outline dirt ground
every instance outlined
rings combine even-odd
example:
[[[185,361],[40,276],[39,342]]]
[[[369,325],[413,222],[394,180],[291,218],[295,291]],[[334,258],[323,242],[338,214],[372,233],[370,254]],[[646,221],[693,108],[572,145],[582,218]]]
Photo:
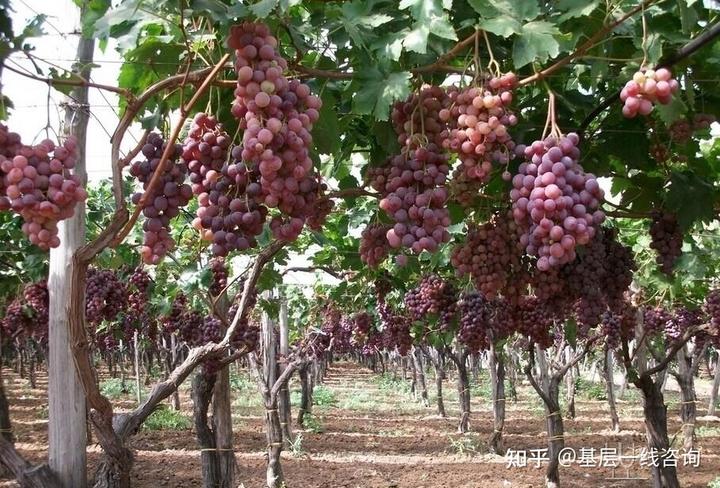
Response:
[[[456,433],[458,406],[454,382],[445,381],[445,394],[449,417],[444,419],[435,415],[432,377],[428,378],[431,404],[426,408],[411,396],[404,381],[380,381],[378,376],[354,364],[339,363],[332,366],[321,392],[329,405],[314,406],[313,430],[294,431],[303,435],[293,452],[284,452],[282,464],[288,487],[364,488],[371,487],[455,488],[539,487],[544,485],[544,464],[536,468],[530,450],[546,448],[545,415],[536,396],[526,387],[519,389],[518,403],[509,401],[505,433],[506,447],[527,452],[529,467],[509,467],[506,457],[490,455],[484,445],[492,430],[492,412],[481,381],[474,393],[471,422],[472,433],[463,436]],[[565,421],[566,444],[577,456],[576,462],[560,469],[563,487],[650,487],[649,470],[630,458],[638,455],[644,443],[641,402],[635,390],[628,390],[620,406],[622,432],[611,433],[606,402],[577,398],[577,419]],[[143,430],[130,443],[136,454],[133,478],[135,487],[201,487],[200,455],[192,428]],[[235,398],[233,405],[239,486],[254,488],[263,486],[265,440],[258,396],[250,381],[234,372]],[[40,462],[47,457],[47,409],[46,378],[41,375],[35,389],[13,372],[3,369],[18,449],[32,462]],[[678,466],[682,487],[704,487],[720,473],[720,419],[701,417],[697,424],[700,466],[683,466],[685,460],[680,451]],[[616,469],[580,465],[581,449],[585,449],[587,464],[598,464],[602,448],[616,449],[629,457]],[[666,398],[671,436],[680,430],[678,395],[669,391]],[[91,477],[100,452],[99,446],[88,445],[89,471]],[[182,414],[189,417],[192,407],[185,384],[181,391]],[[135,404],[131,394],[113,400],[118,411]],[[2,487],[17,486],[12,481],[0,481]],[[705,401],[699,405],[700,415],[705,411]]]

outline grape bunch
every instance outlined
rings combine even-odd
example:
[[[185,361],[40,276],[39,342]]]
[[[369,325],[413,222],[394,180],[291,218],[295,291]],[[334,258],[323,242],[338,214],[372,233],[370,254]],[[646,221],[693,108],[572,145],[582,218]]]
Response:
[[[689,308],[685,306],[679,306],[674,310],[671,318],[665,325],[665,336],[672,340],[678,340],[689,330],[702,324],[704,318],[701,310]]]
[[[168,313],[162,317],[160,321],[163,327],[163,331],[168,334],[172,334],[180,330],[184,314],[187,312],[188,304],[186,295],[182,292],[178,292],[173,299]]]
[[[605,249],[605,256],[604,260],[605,276],[600,282],[600,286],[607,300],[610,307],[616,309],[621,308],[624,301],[624,296],[632,282],[634,273],[637,268],[632,249],[624,245],[617,240],[617,230],[608,228],[604,228],[600,230],[599,236],[603,241]]]
[[[170,149],[170,155],[161,169],[159,166],[166,144],[159,133],[150,133],[145,144],[141,150],[145,160],[133,162],[130,168],[130,174],[143,184],[143,190],[147,193],[148,186],[154,173],[160,170],[162,175],[154,193],[145,195],[146,200],[143,206],[142,211],[145,220],[143,224],[143,245],[140,252],[144,263],[154,265],[159,263],[169,251],[173,250],[175,243],[170,234],[170,221],[180,213],[181,208],[187,205],[192,197],[191,187],[185,183],[187,172],[187,166],[184,161],[177,162],[182,150],[179,144]],[[137,205],[143,196],[143,192],[135,192],[132,197],[132,202]]]
[[[127,300],[127,307],[123,322],[123,332],[125,340],[128,341],[135,331],[148,324],[152,321],[149,316],[148,312],[149,292],[151,281],[149,274],[141,267],[137,267],[130,275],[128,279]]]
[[[480,226],[470,226],[468,230],[464,241],[453,249],[451,255],[451,264],[455,269],[458,277],[470,275],[476,288],[488,298],[492,298],[503,289],[513,286],[514,282],[511,278],[513,274],[521,265],[523,246],[519,244],[519,238],[518,227],[509,212],[502,212],[495,215],[487,222]]]
[[[209,290],[211,296],[216,297],[220,295],[227,287],[228,274],[228,270],[224,259],[220,257],[215,257],[210,262],[210,268],[212,276],[212,279]]]
[[[607,348],[613,350],[619,348],[621,337],[621,326],[622,318],[609,310],[605,310],[600,317],[600,333],[603,338]]]
[[[595,235],[596,229],[605,219],[605,215],[599,208],[604,193],[594,175],[585,172],[579,162],[580,152],[577,146],[579,138],[574,132],[562,137],[550,136],[541,141],[535,141],[524,150],[527,161],[520,165],[518,172],[512,179],[513,188],[510,193],[513,204],[513,218],[525,232],[519,239],[529,255],[538,255],[537,268],[542,271],[568,263],[575,258],[577,245],[587,244]]]
[[[447,136],[447,121],[441,121],[440,112],[449,110],[451,102],[445,90],[438,86],[424,85],[420,90],[411,94],[406,100],[396,102],[393,106],[391,117],[393,127],[398,136],[398,142],[401,147],[411,147],[418,144],[418,139],[423,139],[440,147]]]
[[[510,311],[511,320],[509,329],[519,332],[520,334],[530,338],[536,344],[543,348],[547,348],[553,345],[553,329],[555,322],[556,312],[552,310],[550,303],[540,300],[536,297],[530,296],[524,296],[513,307]]]
[[[75,167],[77,155],[77,143],[74,137],[68,137],[60,146],[49,140],[45,140],[34,146],[23,145],[18,134],[10,132],[6,126],[0,124],[0,196],[0,211],[13,211],[23,218],[22,230],[32,243],[45,251],[60,245],[57,223],[71,217],[74,213],[76,203],[86,201],[87,195],[80,177],[69,172]]]
[[[378,301],[377,309],[380,320],[383,326],[382,333],[382,343],[384,348],[389,351],[397,350],[400,355],[404,356],[409,352],[412,347],[412,337],[410,331],[412,323],[410,319],[406,316],[393,310],[391,306],[385,301]]]
[[[654,307],[645,307],[643,310],[643,323],[645,332],[649,335],[657,334],[664,331],[667,325],[673,318],[672,314],[664,308],[660,306]]]
[[[703,308],[709,319],[711,328],[718,332],[720,331],[720,289],[715,288],[708,292],[704,300]]]
[[[240,320],[231,338],[230,345],[236,349],[244,349],[249,352],[254,351],[259,343],[260,331],[260,325],[255,321],[251,319],[247,311]],[[233,318],[237,311],[237,305],[233,305],[229,310],[228,317]],[[256,305],[256,296],[252,296],[248,305],[248,311]]]
[[[287,63],[277,51],[277,39],[271,35],[268,27],[263,24],[246,22],[232,27],[228,43],[236,52],[237,85],[232,113],[240,122],[240,127],[244,129],[242,146],[238,157],[253,170],[259,171],[260,194],[255,199],[269,208],[278,208],[282,214],[271,217],[270,228],[277,239],[294,240],[301,232],[307,218],[315,213],[315,204],[324,185],[319,182],[319,176],[314,172],[309,150],[312,140],[311,131],[314,123],[319,119],[320,99],[312,94],[309,87],[297,80],[286,78],[283,73],[287,68]]]
[[[198,113],[194,119],[183,147],[183,160],[187,161],[193,191],[198,197],[199,208],[192,225],[200,232],[203,239],[212,242],[212,251],[215,256],[224,256],[235,250],[243,251],[257,246],[256,237],[261,234],[268,214],[268,208],[258,202],[261,194],[261,188],[258,182],[259,176],[257,169],[251,170],[239,159],[241,147],[233,147],[231,155],[234,159],[228,164],[228,153],[230,146],[230,138],[214,118],[203,113]]]
[[[394,249],[406,248],[417,254],[425,250],[435,252],[441,244],[449,241],[450,236],[447,228],[450,224],[449,212],[446,206],[448,194],[445,184],[449,170],[447,157],[435,144],[431,143],[424,147],[411,148],[391,160],[391,167],[382,192],[383,196],[379,205],[395,223],[386,235],[389,246]]]
[[[373,268],[378,267],[384,261],[388,254],[389,250],[389,245],[386,235],[393,226],[376,223],[367,225],[361,232],[360,244],[359,251],[362,262]]]
[[[2,334],[4,338],[8,337],[13,339],[27,333],[32,329],[32,320],[30,316],[25,314],[23,300],[19,297],[17,297],[9,303],[5,311],[5,315],[0,323],[2,326]]]
[[[458,334],[458,340],[467,346],[471,352],[476,352],[488,349],[493,339],[490,332],[490,304],[483,294],[475,291],[463,294],[457,304],[460,328]]]
[[[127,287],[113,270],[105,269],[90,268],[88,271],[86,285],[86,316],[87,320],[90,324],[97,325],[103,321],[112,321],[116,319],[120,312],[124,310],[127,305],[128,299]]]
[[[566,283],[566,291],[568,299],[575,300],[573,307],[577,322],[587,330],[600,322],[600,317],[607,307],[605,292],[602,285],[608,275],[607,264],[607,252],[601,228],[599,228],[593,239],[578,252],[575,260],[561,268],[561,275]]]
[[[416,288],[409,291],[405,294],[404,303],[412,318],[416,320],[426,320],[432,316],[437,316],[441,329],[447,328],[455,317],[458,297],[458,293],[454,285],[450,282],[436,275],[429,275],[424,277]]]
[[[372,326],[372,317],[366,312],[358,312],[352,318],[353,322],[352,337],[351,342],[356,346],[363,346],[366,342]]]
[[[635,118],[638,114],[647,115],[651,113],[656,102],[665,105],[671,102],[673,92],[677,92],[679,88],[678,82],[672,77],[672,73],[667,68],[661,68],[657,70],[649,69],[643,71],[639,71],[634,74],[632,79],[627,82],[621,91],[620,97],[624,104],[622,111],[623,115],[628,118]]]
[[[42,341],[47,340],[49,328],[49,293],[46,280],[43,280],[35,283],[27,284],[23,290],[23,297],[26,308],[31,312],[32,316],[31,328],[29,331],[34,339]]]
[[[650,247],[657,252],[656,262],[663,273],[669,276],[672,275],[675,263],[682,253],[683,235],[682,231],[675,215],[667,212],[655,212],[650,228],[651,241]]]
[[[449,92],[450,106],[441,110],[439,114],[440,119],[448,124],[443,143],[444,147],[457,154],[467,177],[487,182],[494,163],[507,166],[514,152],[515,144],[508,129],[518,123],[517,117],[508,108],[513,98],[512,91],[518,83],[515,73],[506,73],[499,77],[490,79],[485,87],[470,87],[463,90]]]

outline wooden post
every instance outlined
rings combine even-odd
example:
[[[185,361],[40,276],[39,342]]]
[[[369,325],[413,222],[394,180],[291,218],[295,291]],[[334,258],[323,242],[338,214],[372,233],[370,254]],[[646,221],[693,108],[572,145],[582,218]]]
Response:
[[[140,404],[142,398],[141,398],[140,359],[139,344],[138,331],[135,331],[133,339],[134,343],[134,359],[135,375],[136,395],[137,403]]]
[[[284,483],[284,479],[280,457],[283,447],[283,436],[277,401],[273,401],[272,395],[268,394],[264,397],[266,412],[265,416],[267,447],[266,488],[280,488]],[[263,380],[265,387],[269,391],[275,383],[278,377],[277,352],[277,343],[275,335],[274,324],[270,317],[264,312],[262,320],[262,356],[263,362],[262,366]],[[269,299],[273,296],[266,291],[265,298]]]
[[[283,385],[279,395],[279,406],[280,421],[283,433],[283,441],[286,448],[292,443],[291,420],[291,407],[290,400],[289,381]],[[280,331],[280,351],[281,361],[279,371],[280,375],[286,368],[289,355],[289,322],[287,302],[284,298],[280,298],[280,305],[279,321]]]
[[[87,484],[86,433],[86,402],[84,392],[76,371],[69,340],[68,309],[70,301],[70,281],[73,274],[73,255],[78,248],[85,244],[85,203],[77,203],[72,217],[58,223],[59,247],[51,249],[48,280],[49,300],[49,376],[48,380],[49,414],[49,465],[66,487],[85,488]],[[78,157],[73,171],[83,182],[87,181],[85,156],[86,136],[89,116],[87,87],[78,86],[74,88],[68,100],[65,115],[65,132],[77,138]],[[94,50],[94,38],[81,38],[78,43],[76,71],[85,79],[89,80]]]
[[[714,375],[714,379],[710,396],[709,404],[707,414],[709,416],[713,416],[715,415],[718,398],[718,392],[720,389],[720,358],[717,359],[715,366]]]

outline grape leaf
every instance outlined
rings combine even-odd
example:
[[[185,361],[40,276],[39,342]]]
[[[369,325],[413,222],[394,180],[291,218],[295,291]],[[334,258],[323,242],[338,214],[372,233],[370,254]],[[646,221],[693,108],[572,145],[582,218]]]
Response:
[[[279,0],[260,0],[259,2],[250,6],[250,9],[254,15],[261,19],[266,18],[270,13],[278,4]]]
[[[506,38],[522,31],[522,25],[519,20],[508,16],[503,16],[484,20],[479,23],[479,26],[486,31]]]
[[[448,4],[447,0],[444,3],[439,0],[402,0],[399,5],[400,10],[409,9],[413,18],[415,21],[410,31],[407,35],[403,43],[405,49],[422,54],[427,53],[427,43],[429,34],[431,33],[430,26],[432,26],[432,34],[444,38],[452,40],[458,40],[455,31],[449,19],[448,13],[444,9],[444,5]]]
[[[549,57],[556,57],[559,53],[559,43],[553,36],[559,34],[557,27],[550,23],[545,21],[533,21],[523,25],[522,31],[514,41],[512,55],[514,64],[516,68],[520,68],[532,62],[545,63]]]
[[[691,172],[673,172],[670,178],[670,184],[665,199],[665,205],[669,210],[674,211],[677,215],[680,226],[685,229],[689,228],[694,221],[709,221],[715,218],[715,203],[717,199],[717,194],[711,184]]]
[[[395,100],[406,97],[410,92],[410,86],[409,82],[411,75],[408,71],[391,73],[385,76],[378,69],[371,69],[363,76],[357,77],[360,83],[362,88],[356,92],[353,102],[355,110],[362,114],[373,114],[377,120],[387,120],[389,113],[389,107]]]
[[[531,20],[536,18],[541,13],[537,0],[498,0],[494,1],[488,0],[468,0],[468,2],[475,11],[483,18],[493,18],[497,17],[512,18],[521,21]]]
[[[676,96],[673,96],[669,104],[666,105],[658,104],[654,107],[660,119],[668,126],[677,120],[683,117],[687,111],[687,107],[685,103]]]
[[[558,22],[563,22],[569,19],[588,16],[597,8],[600,3],[600,0],[560,0],[556,3],[556,7],[559,11],[563,11],[562,15],[558,18]]]
[[[336,100],[334,95],[327,91],[323,95],[322,100],[323,104],[320,110],[320,116],[314,127],[313,136],[317,152],[321,154],[335,154],[340,148],[340,127],[335,106]]]

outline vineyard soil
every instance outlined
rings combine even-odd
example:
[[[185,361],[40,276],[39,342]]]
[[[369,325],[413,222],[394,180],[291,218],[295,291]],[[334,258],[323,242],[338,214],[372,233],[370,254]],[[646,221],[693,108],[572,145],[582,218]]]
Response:
[[[448,417],[443,419],[435,415],[434,396],[431,389],[430,407],[425,408],[409,394],[409,382],[393,381],[349,363],[332,364],[325,383],[317,389],[313,415],[294,452],[283,452],[283,468],[289,486],[338,488],[373,487],[454,488],[536,487],[542,485],[544,468],[506,468],[506,458],[489,454],[486,444],[493,426],[487,374],[473,388],[471,423],[472,432],[465,436],[455,433],[459,411],[456,393],[452,387],[446,388],[445,401]],[[188,419],[187,428],[143,431],[133,438],[131,445],[138,457],[133,472],[133,487],[201,487],[200,453],[189,423],[192,407],[186,382],[181,388],[181,413]],[[566,446],[576,449],[622,446],[639,449],[645,445],[641,403],[637,391],[628,389],[618,404],[622,431],[613,435],[606,401],[576,398],[577,418],[566,422]],[[247,488],[262,487],[265,470],[264,452],[265,442],[259,398],[252,382],[242,369],[238,374],[233,367],[231,375],[236,456],[239,468],[237,478]],[[33,462],[41,462],[47,455],[47,382],[44,372],[39,374],[36,389],[5,368],[6,389],[9,399],[11,417],[20,452]],[[508,402],[504,439],[506,448],[527,450],[546,447],[545,420],[540,401],[527,385],[522,385],[517,403]],[[702,453],[700,468],[683,467],[680,459],[679,475],[683,487],[705,487],[720,471],[720,419],[702,418],[697,423],[698,445]],[[649,481],[631,480],[607,480],[614,475],[608,468],[574,466],[560,469],[564,487],[630,487],[649,486]],[[679,395],[673,385],[667,393],[669,428],[671,436],[680,430]],[[698,383],[699,413],[703,415],[710,381],[704,375]],[[94,443],[87,447],[91,473],[101,452]],[[127,408],[134,406],[133,392],[119,396],[116,405]],[[299,380],[292,383],[293,416],[297,414]],[[629,469],[629,475],[645,478],[650,474],[636,463]],[[15,482],[2,479],[0,487],[15,487]],[[627,477],[628,471],[617,469],[615,478]],[[451,386],[455,376],[450,374],[446,385]],[[133,380],[128,377],[127,386],[131,387]]]

